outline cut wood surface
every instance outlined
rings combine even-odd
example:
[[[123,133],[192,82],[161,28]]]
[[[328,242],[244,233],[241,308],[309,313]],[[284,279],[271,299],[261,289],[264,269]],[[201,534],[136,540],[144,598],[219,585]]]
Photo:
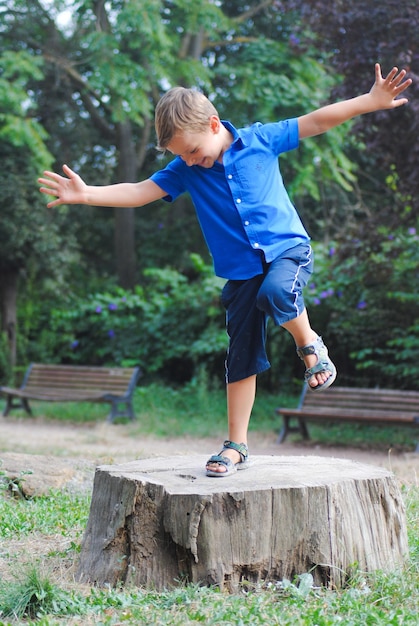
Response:
[[[207,457],[193,455],[149,459],[117,465],[100,466],[96,469],[89,519],[83,542],[78,574],[82,582],[116,585],[121,582],[160,589],[168,588],[186,581],[207,585],[214,584],[234,592],[243,581],[255,583],[288,579],[310,571],[316,583],[339,588],[353,571],[389,570],[401,565],[407,553],[407,538],[404,506],[395,477],[385,469],[348,460],[310,456],[254,456],[251,468],[225,478],[207,478],[204,469]]]

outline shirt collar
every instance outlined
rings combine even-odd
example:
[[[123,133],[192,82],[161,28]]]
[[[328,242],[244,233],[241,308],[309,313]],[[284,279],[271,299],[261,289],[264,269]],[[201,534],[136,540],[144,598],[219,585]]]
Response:
[[[221,122],[226,129],[233,135],[233,144],[239,149],[245,147],[245,142],[241,136],[240,136],[239,132],[231,122],[225,120],[221,120]]]

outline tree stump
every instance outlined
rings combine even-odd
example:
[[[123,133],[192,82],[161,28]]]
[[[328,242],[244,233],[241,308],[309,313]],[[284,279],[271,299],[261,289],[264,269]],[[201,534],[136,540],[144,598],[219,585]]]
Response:
[[[193,455],[146,459],[119,465],[101,466],[96,469],[89,519],[83,541],[78,573],[79,580],[93,584],[113,586],[121,582],[162,590],[187,582],[216,586],[234,592],[244,580],[252,583],[292,579],[299,574],[311,572],[317,585],[341,587],[348,576],[356,571],[388,570],[402,564],[408,549],[404,505],[394,476],[387,470],[347,460],[310,456],[304,457],[254,456],[251,467],[226,478],[208,478],[204,471],[207,456]]]

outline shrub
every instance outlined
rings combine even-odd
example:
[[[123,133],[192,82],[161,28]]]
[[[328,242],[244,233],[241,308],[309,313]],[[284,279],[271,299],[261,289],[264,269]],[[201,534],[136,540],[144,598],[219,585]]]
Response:
[[[106,292],[96,293],[82,299],[75,300],[65,309],[56,309],[51,312],[50,326],[39,333],[39,343],[53,345],[51,357],[54,361],[81,364],[118,364],[126,366],[140,364],[146,372],[167,375],[182,382],[191,378],[201,365],[205,365],[210,373],[224,358],[227,342],[224,324],[224,313],[219,297],[223,281],[213,276],[211,268],[204,266],[198,257],[195,261],[196,273],[191,279],[173,269],[149,269],[144,271],[143,284],[130,291],[116,287]]]
[[[223,280],[213,276],[213,270],[196,255],[191,257],[195,268],[188,277],[173,268],[144,270],[141,285],[130,291],[115,287],[80,298],[72,298],[66,306],[46,311],[39,308],[37,320],[31,318],[31,334],[20,339],[20,343],[26,346],[24,361],[37,360],[81,364],[126,365],[140,364],[146,373],[177,383],[191,380],[204,369],[210,378],[222,381],[223,363],[228,342],[225,330],[225,314],[219,298]],[[338,243],[315,244],[315,274],[305,294],[313,329],[323,335],[338,369],[340,384],[350,385],[416,388],[419,369],[415,351],[419,337],[419,248],[416,226],[400,226],[392,231],[385,227],[378,228],[364,239],[350,234]],[[268,351],[272,369],[260,377],[260,386],[273,390],[280,383],[287,386],[293,380],[302,381],[303,367],[296,355],[293,340],[284,330],[270,325]]]
[[[419,238],[414,227],[404,227],[392,232],[382,226],[367,242],[355,239],[337,246],[318,246],[316,250],[317,265],[316,280],[309,287],[308,296],[312,321],[320,320],[341,375],[341,382],[371,386],[384,386],[404,388],[416,388],[419,371],[419,366],[415,352],[419,337],[419,295],[417,287],[419,282]]]

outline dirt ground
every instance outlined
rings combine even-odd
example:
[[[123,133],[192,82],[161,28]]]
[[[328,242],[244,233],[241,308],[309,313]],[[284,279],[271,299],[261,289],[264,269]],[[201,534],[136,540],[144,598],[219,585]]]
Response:
[[[80,466],[82,461],[92,479],[96,465],[124,463],[128,461],[153,457],[198,454],[214,454],[220,450],[220,438],[178,438],[164,439],[136,434],[134,425],[113,425],[105,422],[101,423],[77,425],[45,421],[40,418],[26,419],[28,418],[0,418],[0,460],[7,453],[14,453],[52,457]],[[394,474],[402,484],[419,485],[419,453],[412,452],[368,450],[349,447],[345,445],[333,447],[315,445],[309,442],[288,442],[278,445],[274,435],[262,435],[258,433],[250,433],[249,440],[250,455],[300,456],[313,455],[348,459],[386,468]]]

